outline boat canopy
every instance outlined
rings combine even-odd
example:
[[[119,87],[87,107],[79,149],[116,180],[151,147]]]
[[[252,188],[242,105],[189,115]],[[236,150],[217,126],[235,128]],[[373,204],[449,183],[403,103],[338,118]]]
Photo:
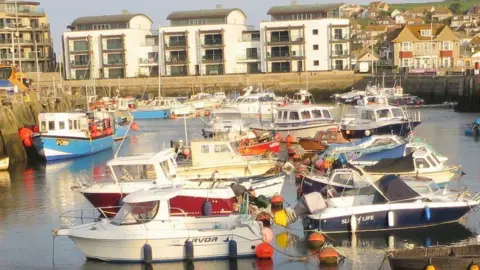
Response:
[[[373,204],[383,204],[389,202],[394,202],[412,200],[421,196],[416,192],[404,182],[401,178],[396,175],[385,175],[377,182],[375,184],[377,188],[377,192],[376,192],[373,200]]]
[[[290,106],[278,107],[277,110],[277,116],[275,120],[276,123],[286,123],[304,121],[311,121],[324,120],[333,121],[329,106],[328,107],[312,105],[288,105]]]
[[[124,203],[140,203],[158,201],[164,201],[168,200],[177,196],[181,193],[182,189],[182,185],[159,185],[161,186],[156,186],[149,189],[140,190],[129,194],[123,200]]]
[[[375,165],[363,167],[366,172],[377,173],[393,173],[410,172],[415,171],[415,169],[413,153],[406,156],[398,158],[386,158],[381,160],[377,163]]]
[[[124,157],[119,157],[112,160],[107,163],[107,166],[111,166],[134,165],[148,165],[146,164],[156,165],[164,161],[172,159],[175,157],[175,149],[169,148],[161,151],[157,153],[149,153],[140,155],[136,155]]]
[[[356,159],[355,160],[355,161],[360,162],[372,161],[376,161],[388,158],[398,158],[403,157],[405,153],[405,149],[407,145],[408,144],[403,144],[391,149],[386,149],[378,152],[368,153],[363,155]]]

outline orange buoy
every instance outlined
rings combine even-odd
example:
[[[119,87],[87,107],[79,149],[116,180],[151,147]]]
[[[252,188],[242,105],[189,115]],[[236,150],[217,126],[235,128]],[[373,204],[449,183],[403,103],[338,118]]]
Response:
[[[323,246],[325,242],[325,238],[323,234],[316,232],[312,232],[308,237],[308,241],[307,239],[308,245],[309,247],[315,249],[319,249]]]
[[[33,135],[33,131],[31,129],[27,128],[24,127],[19,130],[19,136],[22,141],[29,137],[31,137]]]
[[[205,117],[210,116],[211,112],[209,111],[205,111],[204,114]]]
[[[136,131],[139,130],[139,127],[137,123],[135,122],[134,121],[131,125],[131,129]]]
[[[261,243],[257,246],[255,251],[256,255],[257,258],[262,259],[270,259],[273,255],[273,248],[267,243],[263,243],[265,242]]]
[[[190,149],[187,148],[183,150],[183,153],[186,157],[190,156],[191,152]]]
[[[293,137],[290,135],[289,134],[286,138],[286,142],[287,144],[291,144],[293,141]]]
[[[279,195],[276,195],[272,197],[271,202],[271,211],[274,213],[279,211],[283,209],[283,197]]]
[[[200,112],[197,112],[195,116],[198,117],[200,117],[201,116]]]
[[[92,125],[91,128],[92,133],[95,133],[97,130],[97,126],[96,125]]]
[[[33,129],[34,134],[35,133],[39,133],[40,129],[39,131],[39,126],[37,125],[35,125]]]
[[[337,265],[338,263],[338,257],[339,257],[337,252],[334,248],[330,247],[326,247],[326,248],[321,249],[318,254],[318,257],[321,265]]]
[[[282,137],[281,134],[277,133],[274,137],[274,139],[278,142],[282,141]]]
[[[268,215],[270,214],[263,213],[259,213],[256,217],[256,221],[262,222],[263,226],[266,227],[270,227],[271,225],[272,220],[271,216]]]
[[[31,147],[33,146],[33,142],[32,137],[29,137],[25,138],[22,142],[25,147]]]
[[[478,265],[473,262],[470,264],[470,265],[468,270],[479,270],[480,269]]]
[[[105,130],[105,135],[112,135],[113,133],[113,132],[112,128],[108,128],[106,129]]]
[[[176,116],[173,112],[170,116],[170,119],[176,119]]]
[[[271,243],[271,242],[273,239],[274,235],[272,230],[268,227],[264,227],[262,230],[262,233],[263,241],[267,243]]]

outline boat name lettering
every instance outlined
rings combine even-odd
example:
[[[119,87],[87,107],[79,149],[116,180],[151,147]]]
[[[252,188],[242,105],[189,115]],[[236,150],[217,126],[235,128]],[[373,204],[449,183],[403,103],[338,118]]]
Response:
[[[372,221],[375,219],[374,215],[369,215],[371,216],[361,216],[357,217],[357,223],[360,224],[361,222]],[[349,224],[350,222],[350,218],[346,218],[341,220],[341,224]]]
[[[69,145],[70,141],[69,140],[61,139],[57,139],[56,142],[57,146],[65,146]]]
[[[218,238],[219,237],[207,237],[203,238],[199,238],[193,239],[192,243],[208,243],[217,242]]]

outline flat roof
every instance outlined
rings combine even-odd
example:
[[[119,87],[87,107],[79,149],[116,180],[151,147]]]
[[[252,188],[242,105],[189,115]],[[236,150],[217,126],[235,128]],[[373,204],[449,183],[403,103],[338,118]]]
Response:
[[[323,13],[330,12],[338,8],[342,5],[344,4],[341,3],[337,3],[333,4],[322,4],[300,5],[277,6],[272,7],[268,10],[267,15],[283,15],[292,14],[305,13],[309,14],[316,13]]]
[[[245,13],[240,9],[236,8],[231,8],[233,9],[213,9],[203,10],[181,11],[176,11],[171,13],[167,16],[167,20],[182,20],[191,19],[212,18],[224,18],[228,17],[229,14],[234,11],[238,11],[240,12],[246,17]]]

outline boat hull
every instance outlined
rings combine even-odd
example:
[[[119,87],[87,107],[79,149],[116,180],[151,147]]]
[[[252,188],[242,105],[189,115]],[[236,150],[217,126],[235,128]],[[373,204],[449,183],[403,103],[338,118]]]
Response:
[[[122,140],[126,135],[129,129],[130,125],[131,124],[127,124],[125,125],[118,125],[116,126],[116,130],[114,136],[114,140]]]
[[[326,148],[322,143],[318,141],[313,138],[300,138],[299,141],[299,143],[304,150],[309,151],[324,151]]]
[[[284,139],[289,135],[292,137],[295,142],[298,142],[301,137],[314,137],[318,131],[326,131],[330,129],[338,128],[338,125],[333,123],[325,124],[312,125],[292,127],[275,127],[277,128],[269,127],[265,127],[255,126],[250,128],[253,132],[262,134],[262,133],[266,132],[278,134]]]
[[[367,127],[342,125],[341,130],[344,137],[348,139],[360,139],[374,135],[397,135],[403,137],[408,136],[414,128],[422,122],[417,121],[415,122],[403,122],[381,126],[371,128]]]
[[[135,110],[131,111],[132,116],[136,119],[166,119],[170,117],[170,110],[168,109],[148,110],[150,109],[138,109],[140,110]]]
[[[67,159],[72,158],[89,155],[103,151],[112,148],[114,140],[112,135],[108,136],[99,137],[91,139],[87,138],[82,138],[64,137],[54,136],[36,135],[33,141],[37,153],[48,161]]]
[[[270,142],[259,143],[247,146],[237,148],[240,154],[244,156],[263,155],[268,152],[278,154],[280,151],[280,143],[275,141],[268,141]]]
[[[178,174],[183,177],[190,179],[205,178],[211,178],[216,169],[218,172],[217,174],[219,178],[224,178],[229,179],[241,177],[257,176],[265,174],[269,170],[274,167],[276,163],[264,162],[259,163],[251,162],[249,165],[245,164],[236,164],[217,166],[205,166],[199,167],[184,165],[180,165],[177,170]]]
[[[187,240],[193,241],[193,260],[220,259],[229,257],[229,240],[235,240],[237,244],[237,253],[238,257],[251,257],[255,256],[255,247],[263,242],[248,226],[235,228],[234,230],[223,229],[199,231],[191,230],[170,230],[170,232],[163,230],[125,230],[118,239],[101,239],[101,235],[93,233],[87,233],[93,235],[83,236],[77,236],[72,232],[73,235],[68,235],[78,248],[84,253],[87,258],[113,262],[131,263],[136,262],[143,262],[145,257],[144,252],[144,246],[147,242],[150,245],[152,253],[152,262],[161,262],[182,261],[187,259],[185,244]],[[118,238],[118,233],[113,236]],[[143,239],[137,236],[145,236]]]
[[[427,220],[425,213],[425,204],[418,204],[414,206],[395,209],[396,204],[386,205],[382,205],[382,209],[375,211],[371,211],[359,213],[354,213],[357,220],[356,232],[365,231],[393,230],[432,226],[456,221],[470,211],[475,206],[464,204],[450,207],[444,206],[430,207],[430,220]],[[351,232],[351,215],[340,215],[335,217],[323,218],[313,218],[310,216],[304,218],[304,230],[319,230],[331,233]],[[394,215],[394,226],[388,226],[388,213],[391,211]]]

